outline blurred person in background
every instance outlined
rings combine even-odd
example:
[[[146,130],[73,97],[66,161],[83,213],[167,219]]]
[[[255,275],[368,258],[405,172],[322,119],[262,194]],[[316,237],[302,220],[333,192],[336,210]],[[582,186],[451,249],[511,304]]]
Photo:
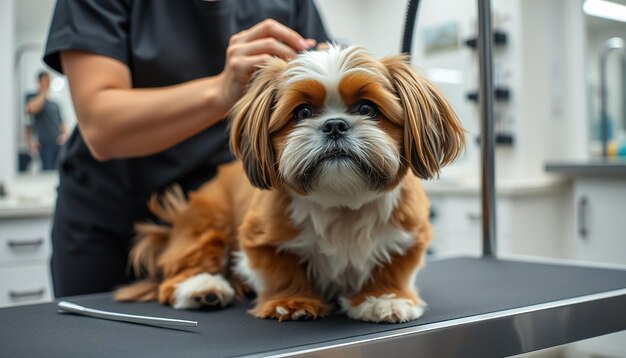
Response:
[[[41,71],[38,75],[38,92],[27,94],[26,99],[26,111],[30,116],[30,122],[26,125],[25,132],[25,139],[31,155],[33,156],[39,153],[42,166],[42,170],[56,170],[58,165],[60,149],[65,140],[66,128],[61,116],[59,105],[48,98],[48,92],[50,84],[50,76],[46,71]]]

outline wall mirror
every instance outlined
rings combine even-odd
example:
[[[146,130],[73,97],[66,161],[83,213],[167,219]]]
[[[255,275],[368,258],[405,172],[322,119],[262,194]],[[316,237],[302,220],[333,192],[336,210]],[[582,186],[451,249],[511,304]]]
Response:
[[[615,156],[619,154],[626,157],[626,92],[623,87],[626,82],[626,49],[624,45],[626,38],[626,0],[585,0],[583,4],[586,26],[585,33],[586,39],[586,72],[588,101],[589,134],[591,157],[601,156],[603,151],[602,138],[603,127],[606,129],[608,156]],[[603,62],[605,66],[605,80],[603,86],[602,75]],[[605,107],[604,114],[602,109],[603,103]],[[602,119],[606,120],[604,126]]]
[[[16,20],[14,60],[15,121],[16,121],[14,137],[16,160],[16,171],[18,175],[36,176],[47,173],[54,173],[56,166],[55,151],[60,152],[61,146],[75,125],[76,120],[67,83],[65,77],[58,74],[47,68],[42,61],[42,57],[50,21],[54,8],[55,0],[22,0],[15,3]],[[43,72],[49,74],[49,85],[46,94],[46,107],[36,106],[43,115],[37,114],[29,114],[27,108],[29,97],[35,97],[40,91],[38,75]],[[54,113],[57,109],[61,123],[54,120]]]

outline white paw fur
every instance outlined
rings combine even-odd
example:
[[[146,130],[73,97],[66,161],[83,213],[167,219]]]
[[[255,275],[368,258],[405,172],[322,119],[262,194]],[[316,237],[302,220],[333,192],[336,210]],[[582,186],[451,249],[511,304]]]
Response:
[[[211,293],[215,295],[219,298],[219,304],[223,307],[231,303],[234,297],[235,293],[229,282],[220,275],[212,275],[208,273],[201,273],[188,278],[177,285],[174,294],[175,301],[173,305],[174,309],[193,309],[200,308],[203,304],[196,299],[196,297],[203,297],[207,294]]]
[[[340,298],[340,303],[342,307],[346,312],[348,317],[359,320],[373,322],[401,323],[417,319],[423,315],[424,311],[423,305],[417,304],[408,299],[400,298],[395,298],[396,294],[388,294],[378,297],[374,297],[370,296],[358,306],[352,306],[347,298]]]
[[[311,316],[304,309],[298,310],[294,312],[291,312],[287,309],[281,306],[276,306],[275,311],[277,316],[282,317],[280,316],[285,316],[289,317],[287,319],[297,320],[310,318]]]

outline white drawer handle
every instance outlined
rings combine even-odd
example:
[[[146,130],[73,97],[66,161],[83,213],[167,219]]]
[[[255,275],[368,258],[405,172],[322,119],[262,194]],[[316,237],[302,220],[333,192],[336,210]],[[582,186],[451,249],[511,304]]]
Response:
[[[39,297],[43,296],[45,292],[45,288],[39,288],[41,289],[30,291],[9,291],[9,295],[11,299],[21,299],[31,297]]]
[[[27,240],[9,240],[7,244],[11,248],[32,247],[36,247],[41,246],[44,242],[45,241],[41,238],[37,238],[39,239]]]
[[[482,217],[482,215],[478,213],[476,213],[468,212],[466,215],[467,219],[471,221],[480,221]]]

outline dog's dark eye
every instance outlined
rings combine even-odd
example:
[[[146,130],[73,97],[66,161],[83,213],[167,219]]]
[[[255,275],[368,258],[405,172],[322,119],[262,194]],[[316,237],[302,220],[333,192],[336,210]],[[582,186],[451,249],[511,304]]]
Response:
[[[374,118],[379,115],[378,114],[378,110],[376,106],[371,102],[367,101],[363,101],[365,102],[360,103],[357,109],[357,113],[361,115],[371,117],[369,118]]]
[[[312,117],[313,113],[313,112],[310,106],[306,105],[301,105],[294,110],[294,118],[297,122],[298,121]]]

